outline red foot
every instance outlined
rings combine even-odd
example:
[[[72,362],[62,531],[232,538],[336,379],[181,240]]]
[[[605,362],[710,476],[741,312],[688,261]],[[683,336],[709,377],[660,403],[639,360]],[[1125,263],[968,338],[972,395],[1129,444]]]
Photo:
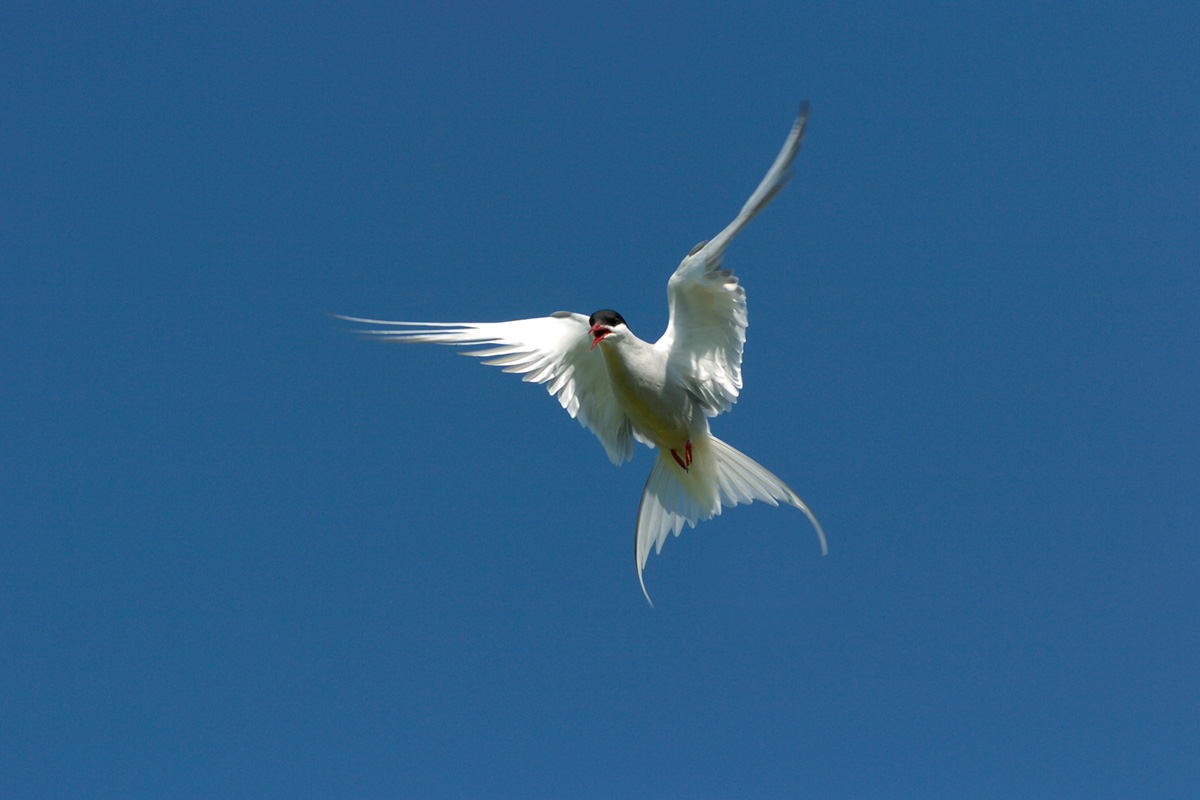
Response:
[[[689,439],[686,443],[685,448],[685,457],[681,458],[681,456],[673,448],[670,453],[682,469],[689,471],[690,464],[692,463],[692,444]]]

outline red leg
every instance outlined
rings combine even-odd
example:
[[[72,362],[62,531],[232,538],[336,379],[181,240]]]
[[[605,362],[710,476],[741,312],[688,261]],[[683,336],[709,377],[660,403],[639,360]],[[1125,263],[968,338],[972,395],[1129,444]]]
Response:
[[[679,465],[682,468],[686,471],[688,471],[688,465],[673,448],[670,452],[673,457]]]
[[[687,439],[685,450],[686,462],[689,467],[692,462],[692,443]]]

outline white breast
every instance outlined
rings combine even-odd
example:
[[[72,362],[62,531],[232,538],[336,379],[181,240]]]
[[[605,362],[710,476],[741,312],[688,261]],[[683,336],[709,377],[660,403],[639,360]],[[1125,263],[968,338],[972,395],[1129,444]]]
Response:
[[[634,337],[629,337],[618,343],[600,343],[615,397],[627,415],[642,435],[663,450],[681,449],[687,441],[697,421],[706,422],[694,399],[671,373],[666,354],[653,346]]]

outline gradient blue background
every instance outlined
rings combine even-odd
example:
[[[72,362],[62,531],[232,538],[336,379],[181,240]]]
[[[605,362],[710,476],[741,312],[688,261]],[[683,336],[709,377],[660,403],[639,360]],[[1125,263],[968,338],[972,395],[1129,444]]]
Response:
[[[8,4],[0,15],[0,246],[4,262],[0,602],[0,795],[7,797],[1196,797],[1200,794],[1200,14],[1196,3],[815,4],[355,4]],[[543,390],[439,348],[375,344],[352,337],[324,312],[403,319],[488,320],[615,307],[645,339],[666,325],[665,280],[690,247],[728,223],[772,160],[803,97],[813,109],[795,180],[726,252],[747,289],[751,316],[742,400],[713,430],[781,475],[809,502],[830,535],[828,558],[798,511],[752,505],[686,532],[647,563],[648,608],[634,575],[633,523],[650,451],[619,470]]]

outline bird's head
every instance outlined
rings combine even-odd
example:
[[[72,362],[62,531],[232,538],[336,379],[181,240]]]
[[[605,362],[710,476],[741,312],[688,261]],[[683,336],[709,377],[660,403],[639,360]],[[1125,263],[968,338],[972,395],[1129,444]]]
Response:
[[[601,340],[611,337],[610,341],[620,341],[628,332],[628,328],[624,320],[619,313],[611,309],[602,309],[592,314],[589,320],[591,326],[588,332],[593,338],[591,345],[592,350]]]

